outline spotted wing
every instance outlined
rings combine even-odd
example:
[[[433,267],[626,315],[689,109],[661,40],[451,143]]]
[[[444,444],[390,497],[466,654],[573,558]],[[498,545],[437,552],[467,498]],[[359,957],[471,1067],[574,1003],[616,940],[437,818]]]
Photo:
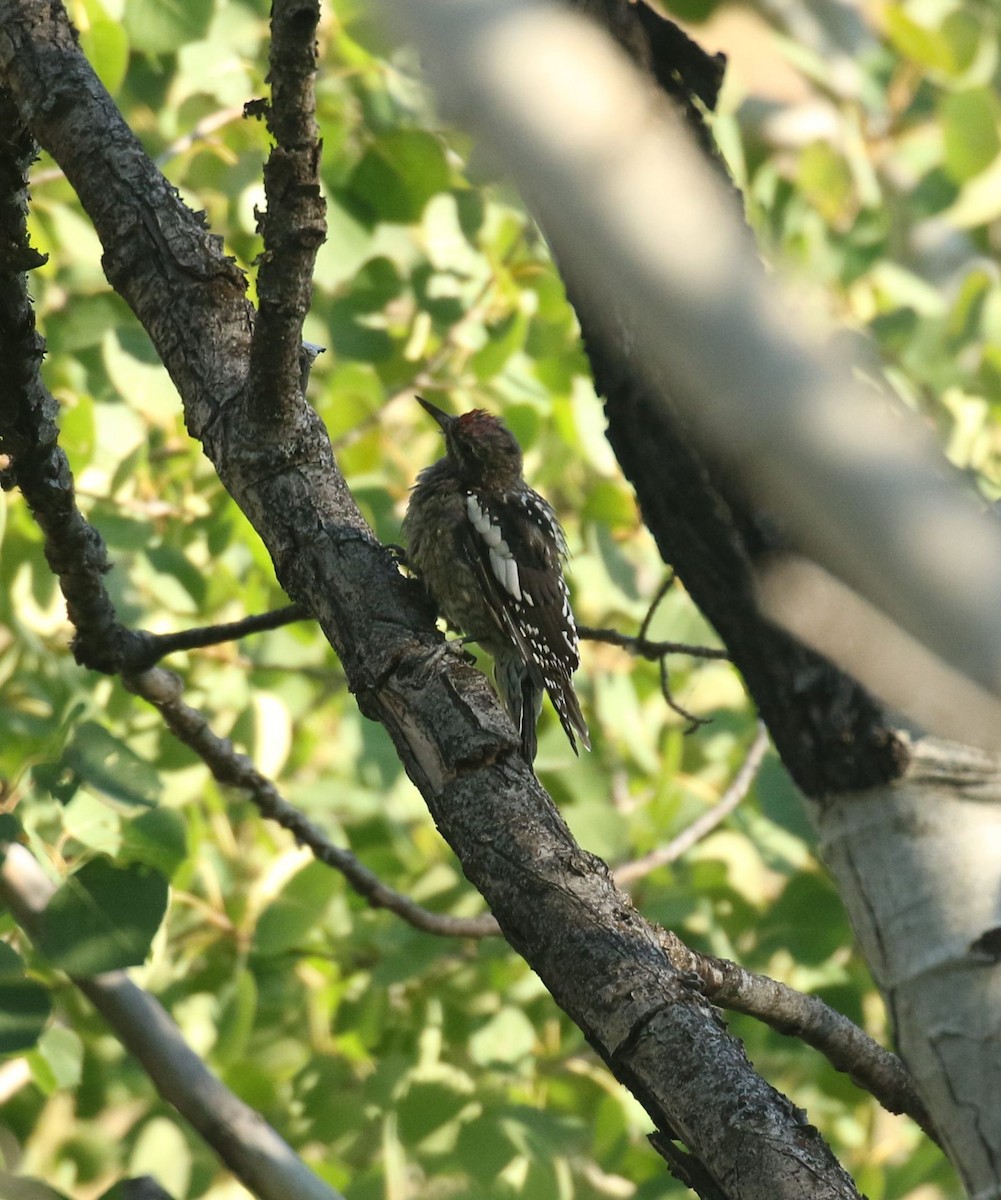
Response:
[[[517,649],[535,685],[548,691],[569,739],[576,750],[575,732],[589,748],[588,732],[573,689],[572,676],[579,664],[578,637],[562,568],[567,551],[564,536],[552,508],[536,493],[528,489],[500,498],[470,490],[466,497],[467,524],[465,534],[468,555],[481,584],[483,594],[499,628]]]

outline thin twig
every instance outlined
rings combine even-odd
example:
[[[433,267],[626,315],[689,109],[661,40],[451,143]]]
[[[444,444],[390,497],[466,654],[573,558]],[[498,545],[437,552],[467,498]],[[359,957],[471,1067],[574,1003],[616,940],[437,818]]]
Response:
[[[274,611],[247,617],[237,621],[190,628],[175,633],[158,635],[145,632],[139,635],[144,639],[145,653],[131,656],[128,663],[130,673],[138,673],[148,669],[169,654],[225,643],[253,634],[280,628],[295,622],[311,619],[311,615],[303,605],[295,603]]]
[[[300,844],[307,846],[318,860],[341,872],[351,887],[371,905],[389,910],[416,928],[441,936],[479,938],[497,935],[500,931],[493,916],[465,918],[433,913],[387,885],[348,850],[335,845],[307,818],[283,798],[274,784],[257,770],[247,756],[237,752],[230,741],[215,734],[201,713],[182,702],[180,679],[164,669],[154,669],[143,673],[124,677],[125,686],[155,706],[172,732],[199,756],[219,783],[244,790],[262,815],[289,830]]]
[[[725,649],[671,641],[651,641],[641,634],[630,636],[612,628],[594,627],[578,625],[578,633],[582,639],[594,641],[619,647],[638,657],[652,661],[656,661],[670,654],[678,654],[710,660],[729,660],[729,654]]]
[[[653,619],[660,604],[668,592],[672,588],[676,578],[674,570],[670,569],[653,597],[641,624],[639,635],[641,639],[647,639]]]
[[[669,842],[641,858],[623,865],[612,872],[616,881],[620,886],[633,882],[660,867],[674,862],[724,820],[744,799],[762,763],[769,744],[767,731],[764,725],[759,723],[757,731],[741,765],[720,800]]]
[[[676,700],[671,690],[666,659],[661,658],[659,662],[659,675],[661,692],[669,708],[688,722],[685,734],[691,734],[697,729],[711,722],[711,718],[701,717],[689,711]]]
[[[613,629],[579,626],[578,631],[581,638],[618,646],[635,656],[658,662],[661,692],[669,708],[689,723],[685,733],[690,733],[699,727],[709,723],[709,719],[693,714],[678,702],[671,691],[666,655],[678,653],[704,659],[729,660],[727,650],[667,641],[652,642],[648,636],[656,610],[675,581],[674,571],[670,571],[656,592],[644,616],[638,635],[627,635]]]

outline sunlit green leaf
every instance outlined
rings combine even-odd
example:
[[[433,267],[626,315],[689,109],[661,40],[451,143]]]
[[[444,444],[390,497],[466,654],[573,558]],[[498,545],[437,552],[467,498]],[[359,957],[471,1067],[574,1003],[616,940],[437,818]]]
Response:
[[[47,1023],[51,1012],[51,1003],[47,989],[39,983],[27,977],[22,959],[10,946],[0,941],[0,1054],[10,1054],[28,1049],[35,1045]]]
[[[265,910],[257,924],[254,941],[254,950],[261,955],[278,955],[300,948],[306,935],[321,922],[327,904],[340,887],[337,877],[330,869],[318,862],[312,862],[298,872],[276,900]]]
[[[1001,150],[1001,103],[993,89],[981,88],[974,90],[946,94],[942,106],[942,126],[945,143],[945,166],[952,178],[961,183],[982,172],[995,158]]]
[[[62,761],[63,769],[108,799],[129,809],[154,807],[157,802],[162,785],[155,769],[97,722],[86,721],[78,725],[64,751]]]
[[[104,86],[113,94],[117,93],[125,77],[128,63],[129,39],[125,28],[119,23],[109,20],[97,20],[81,31],[81,47]]]
[[[513,1063],[531,1053],[536,1037],[535,1031],[531,1023],[519,1009],[506,1007],[496,1014],[471,1037],[469,1045],[471,1057],[480,1064],[492,1062]]]
[[[353,174],[350,185],[351,194],[373,218],[382,220],[409,223],[419,219],[426,203],[433,195],[446,189],[449,182],[449,173],[441,143],[432,135],[422,131],[397,130],[383,134],[373,142]]]
[[[29,1058],[34,1083],[48,1096],[60,1090],[72,1089],[79,1085],[82,1076],[83,1046],[80,1036],[71,1029],[58,1025],[54,1025],[45,1031]]]
[[[94,859],[68,878],[51,899],[40,921],[35,938],[37,946],[51,963],[72,974],[86,976],[139,964],[144,960],[166,909],[168,891],[166,882],[160,874],[140,864],[119,868],[104,859]]]
[[[185,859],[187,852],[186,828],[183,819],[176,811],[163,807],[147,811],[123,823],[118,857],[120,861],[142,863],[153,868],[169,880]]]
[[[212,0],[127,0],[125,11],[125,29],[133,46],[139,51],[150,54],[168,54],[176,51],[187,42],[195,40],[206,32],[213,10]]]

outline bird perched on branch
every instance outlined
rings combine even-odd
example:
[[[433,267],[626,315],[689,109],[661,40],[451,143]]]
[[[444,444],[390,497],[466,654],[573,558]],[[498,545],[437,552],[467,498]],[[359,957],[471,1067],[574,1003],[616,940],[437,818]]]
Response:
[[[410,563],[448,623],[481,646],[494,658],[494,677],[501,700],[520,735],[523,756],[531,765],[537,748],[536,728],[544,691],[548,692],[575,753],[578,739],[589,749],[589,737],[571,679],[579,663],[578,638],[562,568],[568,549],[554,510],[522,478],[522,452],[514,436],[499,419],[479,409],[455,417],[417,397],[444,432],[446,455],[419,473],[403,524]]]

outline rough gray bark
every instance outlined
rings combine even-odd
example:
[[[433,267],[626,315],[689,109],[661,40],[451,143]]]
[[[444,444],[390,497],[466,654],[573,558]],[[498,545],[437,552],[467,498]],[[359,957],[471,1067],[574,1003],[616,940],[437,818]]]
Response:
[[[890,785],[828,798],[822,806],[814,805],[823,857],[837,880],[860,945],[890,1009],[898,1046],[933,1114],[941,1141],[976,1200],[994,1200],[1001,1195],[1001,1122],[997,1119],[1001,1084],[1001,761],[961,745],[923,737],[914,743],[906,776]]]

